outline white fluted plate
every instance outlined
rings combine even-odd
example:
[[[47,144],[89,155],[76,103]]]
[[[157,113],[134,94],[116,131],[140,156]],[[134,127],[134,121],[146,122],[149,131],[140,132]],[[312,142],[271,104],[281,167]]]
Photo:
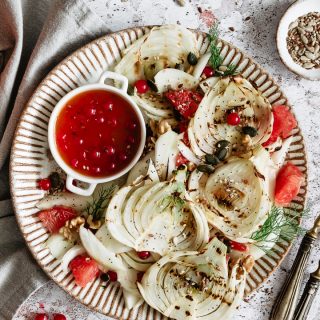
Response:
[[[59,285],[71,295],[87,306],[102,313],[116,318],[127,319],[156,320],[164,317],[146,304],[135,310],[130,311],[125,308],[121,289],[117,283],[109,283],[106,287],[102,287],[102,282],[99,278],[84,288],[77,286],[71,273],[65,273],[62,269],[60,263],[51,254],[45,244],[49,234],[38,218],[36,204],[44,196],[44,192],[37,188],[37,180],[48,175],[56,166],[49,153],[47,137],[47,132],[49,117],[55,105],[66,93],[84,84],[96,82],[102,72],[112,67],[121,57],[121,51],[145,33],[149,32],[150,27],[139,27],[125,30],[105,36],[94,41],[70,55],[51,71],[38,87],[25,108],[15,133],[10,162],[10,180],[13,202],[19,226],[29,248],[43,270]],[[288,104],[287,99],[273,79],[254,61],[237,48],[226,42],[220,40],[221,54],[224,58],[224,64],[236,64],[242,75],[250,80],[269,100],[271,104]],[[281,262],[290,247],[289,243],[283,241],[274,246],[269,253],[257,261],[247,279],[246,294],[256,289],[275,269]],[[306,159],[303,138],[298,127],[294,131],[294,137],[287,157],[307,175]],[[201,53],[207,52],[209,42],[205,33],[194,31],[197,37],[198,45]],[[292,201],[295,208],[301,210],[305,202],[306,190],[306,185],[303,185],[298,196]]]

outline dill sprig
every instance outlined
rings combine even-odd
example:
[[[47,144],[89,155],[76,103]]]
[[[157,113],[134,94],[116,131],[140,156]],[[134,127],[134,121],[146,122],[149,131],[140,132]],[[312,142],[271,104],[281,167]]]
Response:
[[[106,188],[102,188],[96,196],[94,196],[91,202],[88,202],[86,209],[85,209],[88,215],[92,215],[93,222],[101,219],[104,211],[107,207],[111,198],[111,197],[114,192],[116,188],[116,185],[112,185]]]
[[[219,33],[219,25],[220,24],[216,23],[210,28],[208,35],[208,36],[210,43],[210,51],[211,55],[209,61],[210,65],[212,66],[215,71],[215,75],[219,76],[223,76],[234,75],[238,73],[236,69],[237,69],[237,66],[232,64],[228,65],[226,70],[223,72],[218,70],[221,65],[222,65],[223,59],[220,54],[220,48],[218,47]]]
[[[301,227],[297,218],[308,215],[309,210],[305,210],[301,212],[294,209],[287,209],[273,206],[270,211],[267,219],[263,225],[260,230],[257,231],[252,234],[251,239],[256,241],[255,245],[264,251],[263,243],[275,243],[281,238],[289,242],[293,241],[297,237],[304,234],[307,231]]]
[[[228,65],[226,70],[223,72],[223,76],[234,75],[238,74],[240,72],[238,71],[237,70],[237,66],[233,64],[229,64],[231,65]]]
[[[220,54],[220,49],[218,46],[219,32],[218,27],[219,27],[218,23],[216,23],[210,28],[209,32],[208,37],[210,41],[210,51],[211,55],[209,61],[209,62],[211,65],[215,70],[219,68],[221,65],[223,60]]]

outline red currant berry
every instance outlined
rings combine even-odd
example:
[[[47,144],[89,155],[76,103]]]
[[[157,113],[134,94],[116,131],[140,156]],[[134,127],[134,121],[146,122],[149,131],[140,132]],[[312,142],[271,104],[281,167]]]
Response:
[[[84,139],[82,138],[78,138],[77,142],[81,145],[84,143]]]
[[[149,88],[148,84],[146,80],[138,80],[137,82],[136,80],[135,86],[137,90],[137,91],[139,94],[143,94],[147,92],[149,89]]]
[[[113,282],[117,281],[117,273],[113,271],[109,270],[107,273],[109,277],[109,279],[112,283]]]
[[[149,251],[139,251],[141,252],[137,252],[137,254],[139,258],[144,260],[149,258],[151,254],[150,253]]]
[[[79,160],[77,159],[72,159],[71,164],[71,166],[77,168],[79,164]]]
[[[114,163],[110,163],[109,165],[109,169],[112,170],[114,170],[116,168],[116,164]]]
[[[127,141],[132,144],[135,143],[135,139],[134,136],[128,136]]]
[[[97,174],[101,173],[101,168],[100,167],[96,167],[95,169],[94,167],[94,172]]]
[[[126,161],[128,157],[125,153],[121,153],[119,156],[120,161]]]
[[[66,317],[62,314],[54,314],[53,320],[66,320]]]
[[[132,131],[133,130],[137,128],[137,124],[133,122],[129,124],[129,127]]]
[[[118,120],[114,118],[109,120],[108,119],[107,124],[110,125],[112,127],[116,127],[118,123],[117,121]]]
[[[114,110],[113,109],[113,105],[114,106],[112,101],[110,100],[108,100],[104,105],[105,110],[110,111]]]
[[[47,315],[45,314],[36,314],[34,318],[34,320],[48,320],[49,319]]]
[[[99,159],[101,155],[100,151],[98,150],[92,150],[90,154],[91,158],[94,159]]]
[[[91,169],[92,168],[88,165],[84,164],[82,167],[83,171],[84,170],[90,171]]]
[[[90,107],[87,108],[86,111],[87,116],[94,116],[95,115],[97,110],[96,109],[96,108],[90,106]]]
[[[50,190],[51,186],[51,182],[49,178],[45,178],[40,180],[39,179],[38,185],[40,189],[46,191]]]
[[[207,78],[212,77],[214,74],[214,69],[212,67],[208,66],[206,66],[203,70],[202,74]]]
[[[109,156],[114,155],[115,153],[115,148],[112,146],[106,146],[104,149],[105,153]]]
[[[105,118],[103,116],[99,116],[96,120],[98,123],[103,124],[105,122]]]
[[[235,126],[239,124],[241,120],[239,115],[237,113],[233,112],[229,114],[228,113],[227,119],[227,123],[230,125]]]

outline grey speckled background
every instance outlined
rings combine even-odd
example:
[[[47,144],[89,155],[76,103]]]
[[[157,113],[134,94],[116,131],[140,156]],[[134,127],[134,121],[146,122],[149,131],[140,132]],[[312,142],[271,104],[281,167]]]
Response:
[[[180,7],[172,0],[87,0],[95,12],[110,24],[110,28],[114,31],[133,26],[172,23],[179,23],[191,28],[198,28],[207,31],[206,17],[210,20],[213,14],[221,21],[221,37],[237,46],[249,54],[269,72],[283,89],[294,109],[304,136],[308,155],[308,172],[309,176],[308,201],[313,217],[303,220],[303,226],[307,228],[311,226],[316,214],[320,212],[320,125],[320,83],[302,79],[292,73],[282,64],[278,55],[275,40],[277,26],[281,17],[293,0],[254,0],[250,1],[240,0],[236,1],[228,0],[208,0],[186,1],[185,7]],[[291,266],[301,239],[298,239],[282,264],[278,269],[258,291],[254,293],[242,304],[233,320],[265,320],[269,318],[270,311],[280,288]],[[67,315],[72,319],[107,319],[107,317],[92,313],[86,308],[73,300],[53,283],[49,282],[30,297],[19,311],[15,319],[26,319],[24,315],[33,310],[37,309],[38,303],[45,302],[45,308],[56,312],[59,310]],[[305,280],[309,278],[307,274],[315,269],[320,257],[320,249],[319,242],[313,251],[309,266],[306,271]],[[320,293],[319,293],[307,320],[320,320],[320,315]]]

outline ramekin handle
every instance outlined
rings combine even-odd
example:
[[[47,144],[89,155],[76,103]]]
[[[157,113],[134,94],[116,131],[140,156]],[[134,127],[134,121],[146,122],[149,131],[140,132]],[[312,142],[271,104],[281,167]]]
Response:
[[[105,81],[109,79],[117,81],[118,84],[119,82],[119,89],[122,91],[127,92],[128,88],[128,79],[124,76],[118,73],[117,73],[110,71],[105,71],[101,76],[98,83],[105,84]]]
[[[76,179],[69,175],[67,175],[66,184],[66,188],[70,191],[76,194],[84,196],[91,196],[95,189],[97,184],[93,183],[90,183],[88,187],[88,188],[85,189],[74,185],[73,182]]]

